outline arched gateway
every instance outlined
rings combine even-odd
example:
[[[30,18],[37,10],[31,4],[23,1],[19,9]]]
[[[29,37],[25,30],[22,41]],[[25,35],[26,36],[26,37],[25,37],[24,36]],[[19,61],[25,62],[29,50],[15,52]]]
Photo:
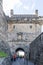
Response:
[[[15,50],[17,57],[25,57],[25,50],[22,48],[18,48]]]

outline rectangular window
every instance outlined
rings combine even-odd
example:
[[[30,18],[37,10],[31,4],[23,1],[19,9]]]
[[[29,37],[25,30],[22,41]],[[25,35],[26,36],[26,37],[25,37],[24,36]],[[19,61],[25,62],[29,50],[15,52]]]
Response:
[[[32,25],[30,25],[30,29],[32,29]]]

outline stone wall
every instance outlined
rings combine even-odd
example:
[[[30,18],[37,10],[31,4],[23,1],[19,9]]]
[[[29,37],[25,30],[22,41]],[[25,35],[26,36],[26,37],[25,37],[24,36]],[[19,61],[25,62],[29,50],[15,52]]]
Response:
[[[20,42],[15,41],[17,42],[12,41],[14,42],[8,42],[10,47],[11,53],[13,55],[15,53],[16,49],[20,48],[24,49],[25,53],[28,55],[29,55],[28,51],[29,53],[29,46],[28,42],[18,41]],[[29,57],[28,56],[28,58],[29,58]]]
[[[11,54],[9,45],[6,41],[6,44],[4,41],[0,40],[0,52],[1,50],[4,51],[6,53],[10,56]]]
[[[6,16],[3,10],[3,5],[2,7],[3,3],[3,0],[0,0],[0,40],[1,38],[4,42],[5,41],[7,40],[7,21]]]
[[[0,58],[0,65],[12,65],[11,59],[9,56],[5,58],[4,56],[4,58]]]
[[[29,50],[28,49],[29,49],[29,44],[40,34],[41,31],[40,31],[40,25],[39,24],[29,23],[28,25],[27,23],[25,24],[25,23],[20,23],[18,24],[18,23],[15,23],[15,20],[14,23],[12,23],[13,22],[13,19],[12,22],[10,21],[8,22],[8,43],[10,47],[11,53],[15,52],[15,50],[20,47],[24,48],[24,49],[26,49],[24,48],[26,46],[27,49],[25,51],[27,51],[27,53],[25,53],[29,55],[29,53],[28,52]],[[31,28],[31,26],[33,27]],[[21,36],[22,33],[22,36]],[[22,21],[22,20],[21,20]],[[10,23],[9,23],[10,22]],[[28,51],[27,51],[28,50]],[[28,58],[29,58],[29,57]]]
[[[2,50],[7,53],[9,54],[10,53],[9,48],[9,46],[7,40],[8,40],[7,31],[8,26],[7,25],[7,19],[5,13],[3,11],[3,5],[2,7],[3,3],[2,5],[3,0],[0,0],[0,50]]]
[[[7,22],[6,17],[3,11],[0,10],[0,39],[4,40],[5,42],[7,39]]]
[[[43,33],[41,33],[30,45],[30,60],[38,65],[43,65]]]
[[[24,33],[22,35],[22,39],[25,40],[27,40],[31,42],[41,33],[40,28],[41,30],[41,26],[38,24],[30,23],[32,24],[28,23],[30,24],[25,23],[27,24],[23,23],[19,24],[21,23],[17,24],[19,23],[14,24],[16,23],[11,24],[13,23],[8,23],[8,40],[13,40],[11,39],[17,40],[17,33],[21,33],[19,32]],[[13,21],[12,20],[12,22],[13,22]],[[15,21],[14,20],[14,22],[15,22]]]

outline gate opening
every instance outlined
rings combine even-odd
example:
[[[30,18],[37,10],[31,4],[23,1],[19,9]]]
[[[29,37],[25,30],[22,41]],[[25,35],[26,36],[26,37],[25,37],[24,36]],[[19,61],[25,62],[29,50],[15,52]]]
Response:
[[[25,57],[25,53],[24,49],[20,48],[18,48],[17,50],[16,48],[16,53],[17,57],[21,57],[21,58]]]

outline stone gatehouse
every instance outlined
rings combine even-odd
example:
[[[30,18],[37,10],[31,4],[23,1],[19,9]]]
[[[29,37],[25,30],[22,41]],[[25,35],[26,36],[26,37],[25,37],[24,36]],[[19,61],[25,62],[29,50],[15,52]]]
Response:
[[[3,40],[4,42],[9,44],[10,49],[12,53],[14,53],[16,49],[20,47],[24,49],[28,52],[29,51],[28,48],[29,50],[29,45],[41,32],[41,27],[43,23],[43,16],[39,16],[38,14],[38,10],[35,10],[35,14],[21,14],[17,15],[19,14],[14,14],[12,9],[11,11],[11,16],[10,17],[5,15],[4,11],[3,13],[2,1],[4,0],[0,0],[0,4],[1,2],[0,7],[0,40]]]
[[[19,47],[25,47],[26,45],[27,49],[29,48],[29,44],[37,37],[38,37],[38,34],[39,36],[41,32],[41,28],[43,21],[42,19],[41,21],[42,17],[38,15],[38,10],[35,10],[35,14],[30,14],[32,15],[26,14],[28,15],[24,14],[21,15],[20,13],[19,15],[13,13],[13,10],[11,10],[11,17],[7,17],[8,21],[8,41],[11,51],[11,52],[15,52],[11,50],[13,50]],[[28,49],[28,51],[29,51],[29,50]]]

